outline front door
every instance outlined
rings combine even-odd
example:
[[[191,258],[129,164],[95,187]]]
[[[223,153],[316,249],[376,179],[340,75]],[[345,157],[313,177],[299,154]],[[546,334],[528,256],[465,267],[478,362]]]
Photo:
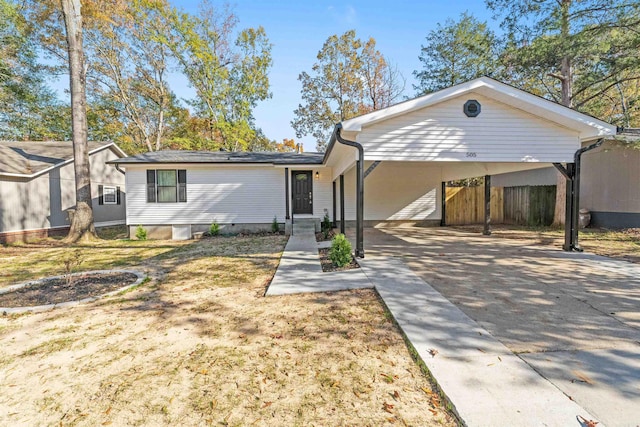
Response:
[[[312,171],[292,171],[292,189],[293,211],[294,214],[313,214],[312,176]]]

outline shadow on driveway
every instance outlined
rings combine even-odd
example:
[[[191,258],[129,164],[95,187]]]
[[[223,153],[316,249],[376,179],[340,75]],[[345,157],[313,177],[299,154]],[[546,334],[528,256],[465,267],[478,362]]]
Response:
[[[386,256],[399,258],[424,280],[565,393],[607,425],[640,425],[640,265],[587,254],[565,253],[558,248],[532,241],[525,247],[521,241],[489,237],[449,228],[391,228],[365,230],[367,256]]]

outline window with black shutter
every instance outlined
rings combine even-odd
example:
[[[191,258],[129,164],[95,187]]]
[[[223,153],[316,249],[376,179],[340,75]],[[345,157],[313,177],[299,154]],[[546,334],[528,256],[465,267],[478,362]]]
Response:
[[[156,202],[156,170],[147,170],[147,202],[154,203]]]
[[[168,203],[187,202],[186,174],[186,170],[147,170],[147,202],[154,203]]]
[[[186,181],[186,170],[179,170],[177,171],[178,175],[178,202],[186,202],[187,200]]]

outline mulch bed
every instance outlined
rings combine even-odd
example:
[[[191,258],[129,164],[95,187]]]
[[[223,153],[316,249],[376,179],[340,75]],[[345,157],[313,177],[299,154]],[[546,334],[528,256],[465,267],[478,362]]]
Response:
[[[316,241],[319,242],[326,241],[330,241],[335,237],[337,233],[335,231],[331,230],[330,230],[326,239],[324,236],[324,234],[325,233],[321,232],[316,233]]]
[[[360,267],[353,257],[352,258],[351,262],[343,267],[336,267],[332,262],[329,257],[329,253],[330,249],[325,247],[324,249],[319,249],[319,254],[322,268],[323,272],[343,271],[348,270],[355,269]]]
[[[0,295],[0,307],[12,308],[17,307],[28,307],[60,303],[80,300],[91,297],[96,297],[119,289],[134,283],[138,278],[135,274],[119,272],[112,273],[102,273],[82,275],[74,275],[69,285],[65,278],[52,278],[44,279],[35,283]]]

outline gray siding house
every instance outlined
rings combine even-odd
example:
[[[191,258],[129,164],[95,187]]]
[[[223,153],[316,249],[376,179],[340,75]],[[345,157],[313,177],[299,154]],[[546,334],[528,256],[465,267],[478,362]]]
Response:
[[[0,242],[14,242],[43,237],[57,233],[66,233],[69,227],[68,210],[75,207],[75,185],[72,142],[12,142],[0,141]],[[112,142],[89,142],[93,204],[95,223],[97,227],[124,224],[125,218],[124,175],[113,166],[105,162],[127,156],[124,152]]]
[[[607,136],[602,146],[585,153],[582,158],[580,198],[580,208],[589,210],[591,214],[591,225],[596,227],[613,228],[640,228],[640,129],[626,129],[613,136]],[[556,168],[548,167],[537,171],[516,172],[492,176],[492,187],[507,187],[531,185],[556,185]]]

